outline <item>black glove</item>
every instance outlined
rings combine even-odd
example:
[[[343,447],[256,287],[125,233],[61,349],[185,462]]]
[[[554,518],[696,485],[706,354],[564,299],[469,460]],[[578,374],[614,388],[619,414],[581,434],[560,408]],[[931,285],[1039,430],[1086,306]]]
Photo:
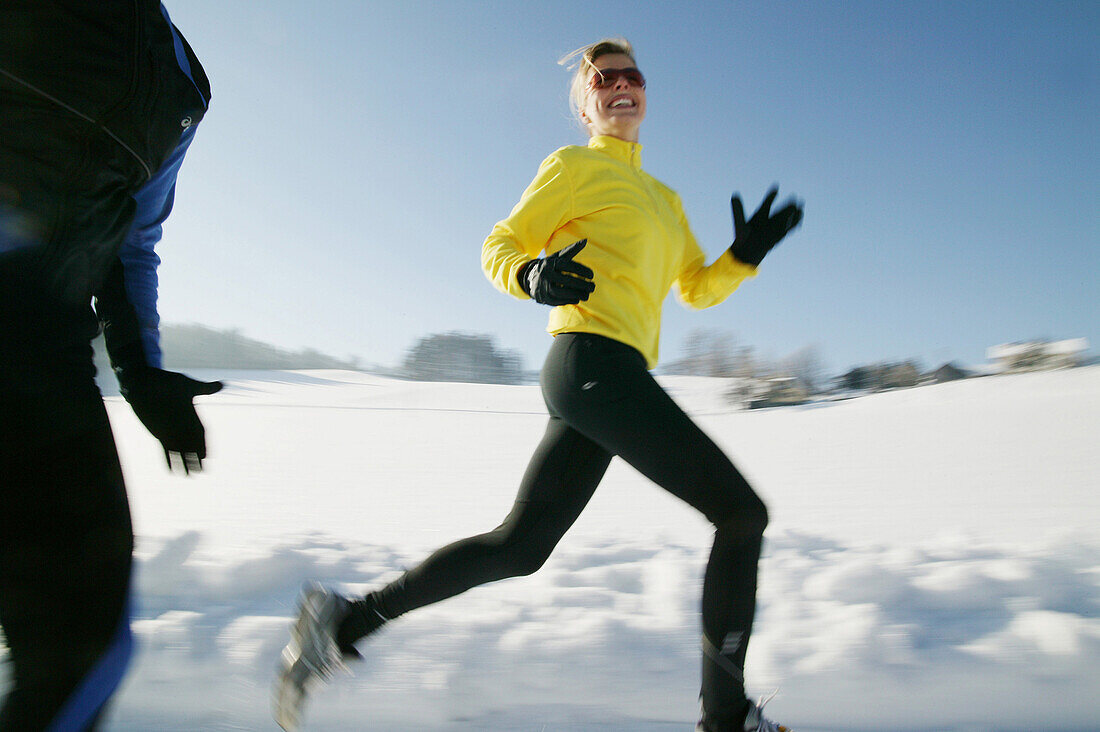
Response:
[[[545,258],[531,260],[523,265],[517,275],[520,286],[536,302],[552,306],[572,304],[587,300],[594,287],[592,270],[583,264],[573,261],[573,257],[585,247],[588,239],[582,239]]]
[[[768,193],[760,206],[750,219],[746,222],[740,195],[734,194],[731,200],[735,239],[729,250],[736,259],[747,264],[758,266],[767,253],[792,230],[798,226],[803,216],[803,207],[792,198],[776,213],[770,214],[771,205],[778,192],[778,187],[773,187]]]
[[[168,466],[172,469],[172,453],[179,454],[185,474],[202,470],[202,461],[206,456],[205,431],[192,402],[194,396],[214,394],[223,388],[222,382],[200,382],[182,374],[146,366],[139,365],[115,369],[122,393],[142,423],[162,444]]]

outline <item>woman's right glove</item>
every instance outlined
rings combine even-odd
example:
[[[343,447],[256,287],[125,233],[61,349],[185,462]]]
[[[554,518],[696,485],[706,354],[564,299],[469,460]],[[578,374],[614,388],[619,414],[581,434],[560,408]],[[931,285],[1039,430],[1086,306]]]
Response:
[[[517,275],[518,281],[522,289],[536,302],[551,306],[574,304],[587,300],[594,287],[592,280],[594,273],[590,268],[573,260],[573,257],[585,247],[588,239],[583,239],[569,245],[558,252],[541,259],[533,259],[522,266]]]
[[[778,187],[772,187],[760,206],[750,219],[746,222],[743,206],[739,195],[734,194],[731,200],[735,239],[729,250],[736,259],[747,264],[758,266],[767,253],[801,222],[803,214],[802,206],[792,198],[785,206],[774,214],[770,214],[770,208],[778,192]]]

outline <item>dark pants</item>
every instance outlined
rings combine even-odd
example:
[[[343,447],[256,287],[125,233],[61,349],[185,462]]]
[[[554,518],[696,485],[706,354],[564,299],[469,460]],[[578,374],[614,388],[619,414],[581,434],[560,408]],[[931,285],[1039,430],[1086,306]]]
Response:
[[[377,594],[382,612],[389,617],[450,597],[480,584],[538,571],[592,496],[613,456],[619,456],[645,476],[703,513],[716,526],[715,538],[705,574],[702,602],[704,643],[702,697],[709,719],[739,719],[746,704],[742,671],[755,608],[757,567],[767,515],[765,506],[729,460],[652,378],[640,353],[616,341],[589,334],[557,335],[542,372],[542,390],[551,416],[545,434],[530,463],[511,512],[500,526],[488,533],[461,540],[435,552],[426,561]]]
[[[131,651],[127,607],[133,539],[128,505],[117,454],[101,399],[96,391],[82,408],[89,411],[97,405],[99,417],[85,433],[56,442],[43,441],[20,450],[0,451],[0,623],[7,641],[13,684],[0,709],[0,731],[93,729],[96,718],[121,679]]]

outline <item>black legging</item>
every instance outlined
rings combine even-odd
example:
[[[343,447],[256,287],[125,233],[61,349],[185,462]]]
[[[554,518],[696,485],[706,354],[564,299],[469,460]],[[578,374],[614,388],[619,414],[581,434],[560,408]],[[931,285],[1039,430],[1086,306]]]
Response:
[[[738,718],[745,706],[742,670],[755,608],[757,567],[767,515],[764,504],[724,454],[652,378],[639,351],[598,335],[569,333],[556,336],[541,374],[542,392],[551,416],[546,432],[525,473],[515,504],[503,523],[493,531],[451,543],[375,595],[381,612],[391,618],[491,581],[533,573],[541,567],[592,496],[614,455],[618,455],[642,474],[703,513],[717,528],[705,576],[702,603],[704,644],[702,697],[709,719]]]
[[[133,537],[126,493],[111,430],[99,394],[91,384],[88,396],[74,397],[74,406],[98,415],[84,433],[56,441],[38,433],[37,444],[0,428],[0,437],[25,441],[19,450],[9,450],[9,441],[0,450],[0,619],[8,648],[12,683],[0,707],[0,732],[31,730],[95,730],[105,704],[121,680],[132,651],[128,609]]]

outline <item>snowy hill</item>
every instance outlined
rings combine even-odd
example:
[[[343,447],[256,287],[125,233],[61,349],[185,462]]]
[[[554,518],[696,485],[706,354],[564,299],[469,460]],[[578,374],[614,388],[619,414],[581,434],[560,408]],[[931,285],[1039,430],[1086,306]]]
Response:
[[[781,690],[768,713],[799,730],[1084,730],[1100,719],[1095,673],[1100,666],[1100,458],[1093,445],[1100,430],[1100,366],[1060,372],[993,377],[876,395],[827,405],[748,412],[732,411],[719,398],[724,383],[692,377],[662,377],[667,387],[725,449],[767,501],[772,515],[761,573],[760,606],[746,670],[751,691]],[[344,371],[203,373],[230,383],[224,392],[200,401],[211,447],[205,474],[189,480],[166,473],[161,452],[118,397],[107,398],[132,498],[138,542],[138,657],[113,710],[109,730],[271,730],[267,694],[299,583],[310,577],[358,591],[387,581],[443,543],[491,528],[504,516],[546,419],[538,387],[406,382]],[[404,617],[365,647],[367,661],[313,701],[307,730],[598,730],[605,732],[689,730],[698,705],[698,598],[710,531],[704,520],[616,460],[592,503],[546,567],[535,575],[487,586]]]

